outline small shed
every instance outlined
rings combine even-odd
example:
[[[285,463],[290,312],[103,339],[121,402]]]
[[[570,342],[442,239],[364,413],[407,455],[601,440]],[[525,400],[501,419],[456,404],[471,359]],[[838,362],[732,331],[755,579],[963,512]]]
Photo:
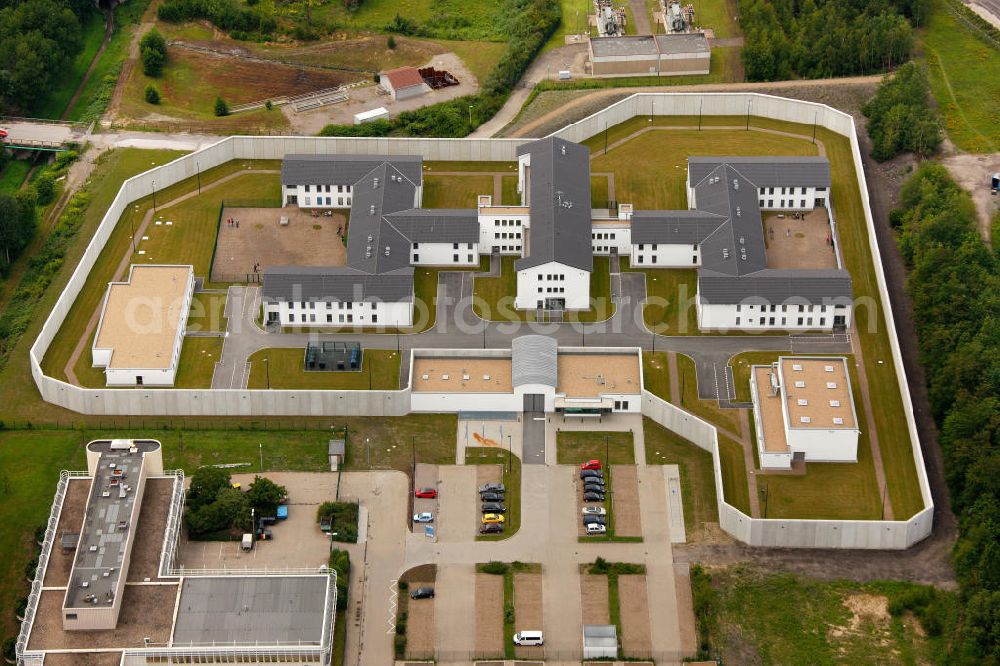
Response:
[[[380,73],[379,85],[391,95],[395,102],[429,93],[431,89],[424,80],[417,68],[413,67],[401,67]]]
[[[329,440],[328,453],[329,462],[331,471],[336,471],[341,464],[343,464],[346,452],[346,444],[344,439],[334,439]]]
[[[583,625],[583,656],[585,660],[607,658],[615,659],[618,655],[618,645],[616,625]]]

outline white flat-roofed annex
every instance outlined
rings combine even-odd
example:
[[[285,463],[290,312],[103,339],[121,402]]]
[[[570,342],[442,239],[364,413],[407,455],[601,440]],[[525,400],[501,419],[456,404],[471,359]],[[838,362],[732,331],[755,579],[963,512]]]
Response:
[[[95,353],[104,350],[112,351],[106,367],[114,369],[166,369],[172,366],[175,345],[179,343],[187,317],[186,295],[193,279],[193,267],[189,265],[132,265],[127,281],[110,283],[103,306],[93,348]]]
[[[820,358],[784,357],[779,360],[782,387],[789,428],[809,428],[826,430],[837,429],[856,429],[857,424],[846,363],[843,358]]]

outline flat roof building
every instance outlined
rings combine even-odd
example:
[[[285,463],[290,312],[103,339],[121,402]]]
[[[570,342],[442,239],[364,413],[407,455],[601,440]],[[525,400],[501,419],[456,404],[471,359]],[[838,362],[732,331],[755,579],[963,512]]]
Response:
[[[609,77],[634,75],[665,76],[708,74],[710,70],[710,49],[708,41],[702,33],[683,33],[677,34],[606,37],[591,37],[589,44],[589,57],[591,64],[591,73],[596,77]]]
[[[132,265],[126,282],[110,282],[104,301],[92,349],[93,367],[104,367],[107,386],[134,386],[139,385],[172,386],[175,379],[194,288],[193,266],[188,265]]]
[[[860,433],[846,357],[781,357],[774,364],[752,366],[750,380],[761,468],[788,469],[795,460],[819,462],[857,462],[858,437]]]
[[[183,472],[164,472],[160,443],[153,440],[98,440],[87,445],[87,472],[64,472],[60,477],[29,601],[16,645],[17,663],[33,666],[51,663],[111,663],[124,666],[154,663],[275,663],[330,664],[336,602],[336,573],[323,569],[254,571],[186,569],[176,563],[185,492]],[[96,654],[108,660],[94,661]]]

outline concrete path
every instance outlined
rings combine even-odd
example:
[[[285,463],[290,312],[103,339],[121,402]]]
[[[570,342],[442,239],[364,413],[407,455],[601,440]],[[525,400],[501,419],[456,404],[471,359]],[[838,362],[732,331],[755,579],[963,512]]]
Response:
[[[478,515],[479,504],[478,502],[476,476],[477,469],[475,465],[452,466],[439,466],[439,486],[438,513],[436,517],[437,535],[439,542],[467,542],[474,537]]]
[[[458,653],[472,653],[475,649],[476,630],[475,623],[475,566],[471,564],[446,564],[438,567],[435,585],[435,644],[440,652],[451,651]]]

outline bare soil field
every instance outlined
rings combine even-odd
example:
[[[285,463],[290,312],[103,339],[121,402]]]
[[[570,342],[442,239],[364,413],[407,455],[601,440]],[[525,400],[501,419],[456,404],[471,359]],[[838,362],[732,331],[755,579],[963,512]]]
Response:
[[[341,238],[346,228],[346,216],[336,211],[330,216],[312,217],[310,213],[296,207],[280,208],[227,208],[223,208],[216,246],[216,253],[212,268],[211,279],[216,282],[246,282],[249,274],[261,273],[269,267],[287,265],[312,266],[343,266],[346,262],[346,248]],[[288,217],[288,226],[280,226],[280,217]],[[239,226],[228,224],[230,218],[239,222]]]
[[[604,575],[581,574],[580,578],[582,605],[582,624],[609,624],[609,609],[608,578]]]
[[[618,577],[621,626],[621,640],[623,656],[628,657],[644,657],[650,654],[652,647],[651,641],[646,576],[642,575],[626,575]]]
[[[498,656],[503,654],[505,637],[503,635],[503,576],[480,573],[475,573],[475,654],[485,656]]]
[[[515,631],[532,630],[543,630],[542,583],[542,575],[533,573],[515,573],[514,581]],[[515,649],[515,654],[520,658],[541,658],[544,653],[542,646],[530,647],[522,646]]]
[[[616,465],[611,469],[613,484],[614,531],[616,536],[637,537],[642,535],[638,491],[637,469],[635,465]]]

